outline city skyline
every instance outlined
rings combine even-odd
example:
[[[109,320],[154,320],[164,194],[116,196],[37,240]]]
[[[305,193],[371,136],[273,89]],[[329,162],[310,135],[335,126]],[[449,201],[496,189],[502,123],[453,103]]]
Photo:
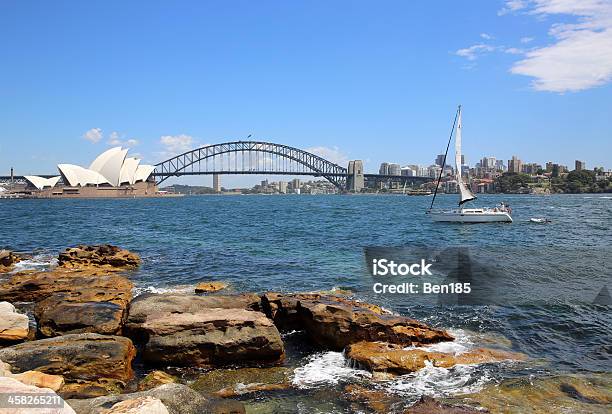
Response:
[[[68,162],[80,165],[110,146],[123,145],[151,165],[179,152],[204,145],[248,138],[285,144],[308,150],[346,167],[349,160],[363,159],[365,171],[376,172],[381,162],[429,164],[445,145],[457,104],[464,104],[464,151],[471,164],[487,153],[508,161],[514,154],[528,162],[553,162],[571,166],[576,159],[586,160],[588,167],[612,168],[612,129],[611,42],[603,41],[611,32],[612,5],[595,1],[578,9],[574,2],[541,0],[520,2],[482,1],[465,5],[408,4],[394,1],[377,8],[366,2],[338,2],[327,4],[229,2],[225,4],[186,2],[171,10],[158,4],[108,2],[85,7],[74,1],[48,5],[6,1],[0,8],[0,33],[10,41],[5,46],[5,64],[0,70],[0,99],[5,109],[0,115],[0,170],[6,175],[12,166],[20,174],[53,174],[57,163]],[[236,184],[259,181],[260,177],[227,177]],[[590,35],[584,53],[576,53],[576,45]],[[211,178],[184,179],[180,182],[206,184]]]

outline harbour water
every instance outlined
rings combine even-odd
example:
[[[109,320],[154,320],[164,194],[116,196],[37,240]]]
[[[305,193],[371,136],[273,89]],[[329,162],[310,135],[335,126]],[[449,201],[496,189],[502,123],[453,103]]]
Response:
[[[595,298],[610,285],[612,270],[612,197],[596,194],[539,196],[521,195],[483,195],[476,204],[493,205],[505,200],[513,209],[514,223],[468,225],[432,223],[424,213],[432,197],[382,196],[206,196],[160,199],[72,200],[0,200],[1,247],[33,254],[33,259],[19,264],[18,269],[48,267],[61,249],[78,244],[111,243],[139,253],[143,259],[142,268],[130,275],[137,292],[179,290],[190,291],[198,280],[219,280],[228,282],[234,291],[317,291],[344,289],[352,291],[355,297],[451,331],[458,339],[452,346],[467,347],[485,337],[529,356],[529,363],[461,366],[448,370],[429,367],[416,374],[375,385],[401,396],[408,403],[423,394],[446,397],[472,393],[507,379],[534,378],[550,375],[610,375],[612,364],[612,328],[610,306]],[[371,247],[426,246],[436,248],[451,246],[468,248],[475,258],[496,268],[499,300],[485,305],[442,305],[411,300],[407,295],[374,294],[364,255],[364,248]],[[367,372],[347,366],[341,353],[322,352],[303,343],[299,332],[284,335],[290,349],[295,349],[288,362],[296,368],[292,380],[297,390],[277,398],[275,412],[283,412],[283,403],[305,407],[303,412],[341,412],[348,409],[336,398],[345,383],[371,381]],[[253,412],[268,412],[272,399],[260,397],[250,402]],[[453,206],[457,197],[440,195],[440,207]],[[549,218],[551,223],[539,224],[528,221],[533,217]]]

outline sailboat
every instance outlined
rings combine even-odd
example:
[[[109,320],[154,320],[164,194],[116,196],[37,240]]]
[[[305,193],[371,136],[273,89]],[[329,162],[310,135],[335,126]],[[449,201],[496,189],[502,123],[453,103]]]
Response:
[[[467,186],[463,180],[461,168],[462,120],[462,109],[460,104],[457,111],[447,146],[442,168],[439,176],[430,208],[427,212],[433,221],[444,222],[471,223],[512,222],[511,211],[508,205],[501,203],[499,207],[489,208],[465,208],[464,204],[477,198]],[[432,210],[446,163],[446,160],[455,127],[456,125],[455,144],[455,176],[459,192],[459,208],[451,210],[446,210],[436,211]]]

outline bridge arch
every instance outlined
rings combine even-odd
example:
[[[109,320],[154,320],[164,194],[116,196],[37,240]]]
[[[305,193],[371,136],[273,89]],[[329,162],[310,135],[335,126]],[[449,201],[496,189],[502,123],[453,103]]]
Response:
[[[323,177],[340,189],[345,189],[347,173],[347,169],[310,152],[285,145],[259,141],[235,141],[204,146],[178,155],[155,165],[155,169],[152,175],[158,184],[173,176],[215,174],[258,174],[309,175]],[[252,154],[261,154],[269,154],[277,158],[269,163],[269,169],[264,162],[264,169],[260,170],[260,165],[258,156],[256,167],[252,168]],[[213,170],[209,170],[208,160],[223,159],[224,154],[228,154],[228,169],[216,170],[213,164]],[[287,170],[287,161],[302,168]],[[249,168],[245,170],[245,153],[249,155]],[[234,154],[234,168],[232,169],[230,156]],[[242,160],[239,166],[238,159],[241,155]],[[203,170],[202,161],[206,162]],[[283,158],[283,162],[278,161]]]

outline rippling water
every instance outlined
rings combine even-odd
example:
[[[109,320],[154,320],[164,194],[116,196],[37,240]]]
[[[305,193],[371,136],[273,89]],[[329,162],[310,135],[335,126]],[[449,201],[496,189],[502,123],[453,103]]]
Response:
[[[43,263],[67,246],[83,243],[112,243],[140,253],[145,263],[132,277],[139,290],[177,289],[201,280],[228,280],[236,291],[298,291],[327,290],[336,287],[352,290],[357,296],[435,325],[477,335],[482,332],[510,339],[512,348],[530,355],[537,367],[491,367],[448,370],[428,369],[413,377],[402,377],[388,386],[408,394],[466,391],[494,378],[527,375],[537,372],[610,372],[612,329],[610,307],[592,303],[604,285],[611,290],[612,197],[595,195],[521,196],[487,196],[479,198],[482,206],[508,201],[513,209],[513,224],[458,225],[430,222],[424,212],[431,201],[430,197],[374,196],[212,196],[154,199],[96,200],[0,200],[1,246],[18,251],[35,252],[36,259],[25,264],[34,267],[37,259]],[[364,247],[396,246],[467,246],[478,261],[496,269],[501,299],[493,304],[478,306],[443,306],[414,302],[404,295],[375,295],[365,266]],[[327,353],[306,356],[294,380],[307,389],[359,374],[343,366],[337,354]],[[553,221],[547,225],[528,222],[530,217],[546,217]],[[440,196],[440,206],[452,206],[456,197]]]

